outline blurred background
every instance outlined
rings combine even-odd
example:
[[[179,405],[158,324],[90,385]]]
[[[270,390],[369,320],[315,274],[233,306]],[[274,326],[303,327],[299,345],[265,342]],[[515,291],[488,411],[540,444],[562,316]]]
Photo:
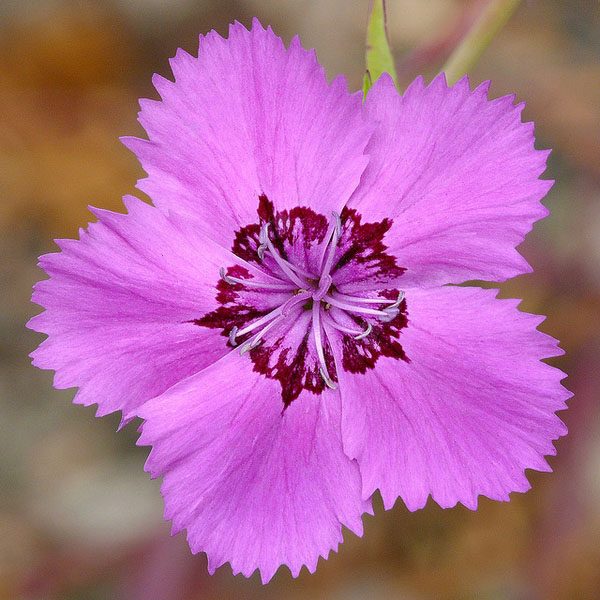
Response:
[[[151,86],[151,73],[169,74],[168,61],[179,45],[195,54],[198,33],[214,28],[224,34],[234,18],[248,24],[254,14],[286,39],[299,32],[306,47],[315,47],[330,76],[342,71],[356,90],[360,87],[368,0],[105,0],[0,0],[0,293],[0,598],[31,600],[159,600],[324,598],[329,599],[599,599],[600,595],[600,155],[600,13],[598,1],[527,0],[485,54],[472,76],[476,82],[492,78],[492,96],[514,92],[527,103],[524,117],[537,123],[538,147],[554,148],[547,175],[557,181],[546,202],[553,214],[537,226],[521,248],[536,272],[501,286],[503,295],[524,298],[522,309],[549,315],[541,329],[560,339],[567,354],[555,362],[570,375],[565,384],[576,394],[564,418],[571,434],[558,442],[558,456],[550,459],[555,474],[530,474],[533,490],[505,504],[482,500],[479,510],[427,508],[411,515],[401,504],[385,513],[377,499],[377,517],[367,517],[364,539],[347,534],[345,544],[311,576],[304,572],[295,582],[284,569],[265,588],[254,578],[233,577],[228,566],[208,577],[204,556],[191,556],[181,535],[171,538],[163,516],[158,482],[151,482],[142,469],[147,449],[136,448],[134,425],[117,434],[118,416],[95,420],[94,409],[71,405],[72,392],[53,390],[51,374],[31,368],[27,356],[41,340],[23,325],[39,309],[29,302],[31,285],[43,275],[36,267],[36,256],[55,249],[52,238],[71,237],[90,219],[87,204],[121,210],[121,196],[132,192],[143,171],[116,138],[143,133],[136,121],[138,97],[157,97]],[[389,31],[404,84],[418,73],[434,74],[485,2],[452,0],[389,0]]]

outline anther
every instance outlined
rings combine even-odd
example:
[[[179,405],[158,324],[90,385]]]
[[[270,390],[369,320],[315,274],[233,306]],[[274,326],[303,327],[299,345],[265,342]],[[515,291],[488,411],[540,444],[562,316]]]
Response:
[[[232,347],[238,346],[237,345],[236,336],[238,332],[238,327],[234,326],[231,330],[229,334],[229,342]]]

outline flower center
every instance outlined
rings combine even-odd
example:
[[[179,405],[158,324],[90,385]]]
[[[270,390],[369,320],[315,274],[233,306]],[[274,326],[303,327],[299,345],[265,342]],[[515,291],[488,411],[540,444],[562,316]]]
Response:
[[[325,384],[333,390],[337,387],[329,372],[324,350],[327,333],[326,325],[333,329],[352,336],[356,340],[363,340],[373,331],[372,319],[384,322],[392,321],[400,312],[400,305],[404,299],[404,292],[400,291],[395,299],[354,296],[338,292],[333,284],[331,273],[338,243],[342,233],[342,225],[340,215],[334,212],[331,220],[326,242],[323,246],[319,274],[311,273],[285,259],[275,247],[269,233],[269,222],[261,225],[257,255],[260,260],[264,261],[267,254],[273,259],[281,271],[279,282],[262,284],[227,275],[224,266],[220,271],[221,280],[230,285],[249,285],[268,292],[273,291],[290,290],[292,295],[284,302],[266,315],[241,329],[234,325],[228,334],[229,342],[232,346],[237,346],[239,339],[247,335],[252,335],[240,347],[240,355],[257,347],[262,341],[267,333],[283,320],[296,319],[298,310],[311,310],[311,329],[319,364],[319,372]],[[364,324],[363,330],[345,326],[331,317],[328,313],[333,306],[350,315],[357,315]]]
[[[397,280],[404,272],[386,252],[382,239],[392,222],[362,224],[359,214],[346,210],[340,215],[334,212],[329,219],[302,206],[275,214],[272,204],[263,196],[258,211],[260,222],[237,231],[232,250],[242,261],[252,264],[253,272],[240,265],[221,267],[217,298],[220,308],[193,322],[199,325],[221,329],[230,347],[237,347],[242,355],[248,353],[258,371],[281,382],[283,399],[286,406],[304,389],[320,394],[325,386],[335,390],[339,367],[354,372],[365,372],[382,355],[407,360],[398,341],[399,332],[407,324],[405,294],[397,288]],[[333,360],[333,344],[341,348],[342,360]]]

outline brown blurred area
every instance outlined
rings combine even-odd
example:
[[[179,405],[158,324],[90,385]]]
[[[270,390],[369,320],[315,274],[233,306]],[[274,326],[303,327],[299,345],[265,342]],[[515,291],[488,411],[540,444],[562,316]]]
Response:
[[[23,326],[39,309],[29,302],[31,285],[40,277],[35,257],[54,248],[52,238],[71,237],[90,219],[87,204],[120,210],[122,195],[133,192],[142,171],[117,136],[142,133],[136,119],[138,97],[154,97],[151,73],[168,74],[168,60],[179,46],[195,53],[198,34],[213,28],[224,34],[234,18],[248,24],[254,14],[286,39],[299,32],[306,47],[315,47],[330,76],[345,72],[353,88],[360,88],[367,0],[118,0],[95,2],[60,0],[1,0],[0,7],[0,217],[1,284],[0,407],[0,599],[47,600],[171,600],[324,598],[334,600],[374,599],[592,600],[600,598],[600,121],[600,13],[598,1],[527,0],[485,54],[472,76],[476,82],[491,78],[493,96],[514,92],[527,103],[525,118],[536,121],[538,146],[554,148],[546,176],[557,180],[546,201],[553,214],[537,226],[521,248],[536,272],[502,285],[502,295],[523,298],[522,309],[549,315],[541,328],[560,339],[567,354],[555,362],[570,375],[565,384],[576,394],[564,416],[571,434],[557,443],[558,456],[550,459],[554,474],[530,474],[533,489],[505,504],[482,500],[477,513],[461,508],[444,511],[432,505],[412,515],[399,502],[393,510],[366,518],[364,539],[347,534],[345,544],[311,577],[305,572],[295,581],[284,568],[268,586],[232,575],[228,566],[208,577],[205,557],[190,555],[182,535],[171,538],[163,516],[158,482],[151,482],[142,469],[147,450],[136,448],[134,425],[117,434],[118,416],[95,420],[94,409],[71,406],[72,391],[54,391],[51,374],[31,368],[27,356],[41,339]],[[432,76],[481,2],[452,0],[389,0],[389,28],[404,83],[420,72]]]

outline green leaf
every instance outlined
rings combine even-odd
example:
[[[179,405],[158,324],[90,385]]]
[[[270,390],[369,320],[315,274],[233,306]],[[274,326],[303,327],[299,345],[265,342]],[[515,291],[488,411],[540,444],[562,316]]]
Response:
[[[390,74],[397,86],[397,76],[394,61],[389,43],[386,26],[386,11],[385,0],[371,0],[371,7],[367,29],[366,46],[366,71],[363,83],[363,92],[365,97],[375,81],[385,72]]]

